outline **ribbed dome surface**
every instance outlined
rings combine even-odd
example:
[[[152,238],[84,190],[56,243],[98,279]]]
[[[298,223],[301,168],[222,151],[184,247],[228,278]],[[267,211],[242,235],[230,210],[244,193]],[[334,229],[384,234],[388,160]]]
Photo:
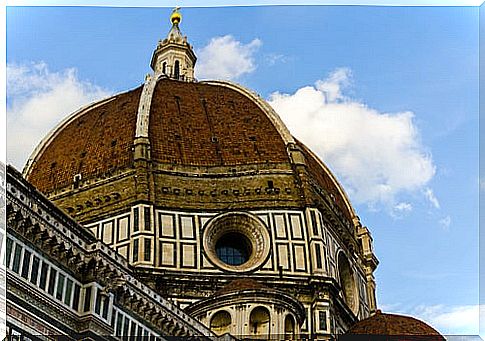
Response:
[[[223,201],[227,193],[252,193],[253,197],[248,196],[226,199],[232,202],[237,201],[253,207],[266,200],[263,206],[278,205],[274,198],[260,196],[260,192],[270,195],[273,189],[266,190],[267,180],[251,181],[250,174],[273,174],[274,178],[269,178],[276,188],[276,195],[288,205],[299,207],[302,196],[303,182],[307,181],[320,190],[348,221],[352,220],[353,212],[343,191],[325,165],[306,147],[292,137],[284,125],[267,103],[255,94],[233,83],[212,81],[204,82],[186,82],[161,77],[155,80],[152,93],[148,94],[146,85],[87,106],[70,116],[49,134],[34,152],[24,171],[26,179],[46,195],[67,198],[79,188],[84,191],[98,184],[106,187],[81,198],[83,202],[65,199],[60,205],[69,212],[92,212],[102,196],[108,191],[121,200],[153,200],[160,205],[195,208],[206,204],[211,200],[219,205],[227,205]],[[301,152],[308,173],[296,172],[290,149]],[[136,146],[142,138],[149,144],[147,154],[142,156],[147,163],[137,165]],[[121,185],[110,186],[111,179],[133,179]],[[246,177],[245,184],[232,182],[239,173]],[[178,193],[187,193],[193,197],[174,197]],[[144,185],[151,181],[153,192]],[[312,203],[315,199],[308,195],[307,200]],[[144,175],[139,172],[141,166],[145,171]],[[207,179],[220,179],[217,183]],[[148,193],[143,198],[139,193]]]
[[[149,132],[152,161],[160,163],[193,166],[231,166],[235,165],[289,162],[285,144],[277,130],[261,109],[250,98],[228,88],[201,83],[183,82],[166,79],[157,82],[151,105]],[[30,182],[45,193],[70,184],[76,174],[81,174],[83,179],[99,176],[118,169],[130,167],[132,159],[131,149],[135,136],[138,106],[142,87],[132,91],[114,96],[103,104],[88,109],[53,133],[53,137],[39,154],[27,175]]]
[[[336,205],[341,208],[341,211],[345,214],[346,218],[351,219],[349,212],[345,207],[344,199],[339,190],[331,178],[329,171],[323,170],[323,166],[316,156],[302,143],[299,141],[296,142],[301,149],[305,157],[309,172],[315,182],[322,188],[326,190],[327,194],[331,196],[331,198]]]
[[[130,167],[132,156],[131,149],[135,135],[136,115],[142,87],[114,96],[99,105],[94,105],[79,115],[74,116],[66,125],[61,125],[58,130],[53,132],[52,140],[42,149],[26,178],[42,192],[47,193],[71,184],[75,175],[80,174],[86,178],[98,176],[119,168]]]
[[[227,166],[247,164],[289,162],[284,142],[276,129],[267,117],[251,99],[231,89],[202,83],[192,83],[164,80],[157,83],[151,106],[150,119],[150,134],[152,149],[152,159],[164,163],[170,163],[195,166]]]
[[[393,336],[400,336],[399,340],[445,340],[441,334],[429,325],[415,318],[407,316],[378,312],[376,314],[366,319],[357,322],[346,334],[347,336],[358,335],[370,335]]]

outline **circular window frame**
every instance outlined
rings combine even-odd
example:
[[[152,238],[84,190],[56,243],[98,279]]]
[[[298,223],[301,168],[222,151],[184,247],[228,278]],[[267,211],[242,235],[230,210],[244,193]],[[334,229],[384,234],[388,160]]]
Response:
[[[268,230],[258,217],[246,212],[228,212],[219,215],[210,220],[205,227],[202,236],[202,242],[205,253],[212,264],[224,270],[234,272],[246,272],[254,270],[259,267],[267,260],[270,250],[270,236]],[[218,257],[216,250],[216,244],[220,238],[230,233],[238,233],[244,235],[251,244],[251,253],[246,262],[239,265],[231,265],[224,262]]]

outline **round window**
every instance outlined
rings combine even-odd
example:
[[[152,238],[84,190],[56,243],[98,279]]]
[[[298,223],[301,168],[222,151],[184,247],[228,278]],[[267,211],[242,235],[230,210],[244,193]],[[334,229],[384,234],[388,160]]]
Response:
[[[252,250],[251,243],[248,238],[244,235],[240,233],[236,232],[232,232],[224,235],[217,240],[216,245],[216,253],[219,259],[226,264],[231,265],[240,265],[246,263],[249,259],[251,255]]]
[[[270,250],[270,239],[269,234],[266,228],[258,218],[248,213],[241,212],[222,214],[212,219],[205,227],[202,238],[205,252],[209,260],[217,266],[225,270],[234,271],[249,271],[254,269],[261,265],[267,258]]]

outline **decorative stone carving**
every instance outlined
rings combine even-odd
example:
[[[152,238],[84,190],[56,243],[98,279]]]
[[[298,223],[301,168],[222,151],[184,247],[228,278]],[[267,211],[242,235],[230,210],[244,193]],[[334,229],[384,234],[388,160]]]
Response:
[[[262,265],[267,258],[270,250],[270,239],[269,234],[265,226],[257,217],[245,212],[228,212],[215,217],[208,223],[203,232],[202,241],[205,251],[210,261],[220,268],[229,271],[246,272],[251,271]],[[245,243],[244,247],[246,248],[247,256],[247,260],[241,264],[237,265],[228,264],[221,259],[216,250],[219,241],[229,234],[234,238],[239,238],[239,243]]]

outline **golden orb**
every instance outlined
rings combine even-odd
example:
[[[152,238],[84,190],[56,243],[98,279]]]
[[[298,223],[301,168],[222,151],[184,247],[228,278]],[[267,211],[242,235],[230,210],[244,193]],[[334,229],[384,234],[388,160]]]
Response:
[[[173,25],[174,24],[179,24],[181,21],[182,17],[180,13],[179,13],[177,9],[176,10],[175,9],[171,15],[170,19]]]

